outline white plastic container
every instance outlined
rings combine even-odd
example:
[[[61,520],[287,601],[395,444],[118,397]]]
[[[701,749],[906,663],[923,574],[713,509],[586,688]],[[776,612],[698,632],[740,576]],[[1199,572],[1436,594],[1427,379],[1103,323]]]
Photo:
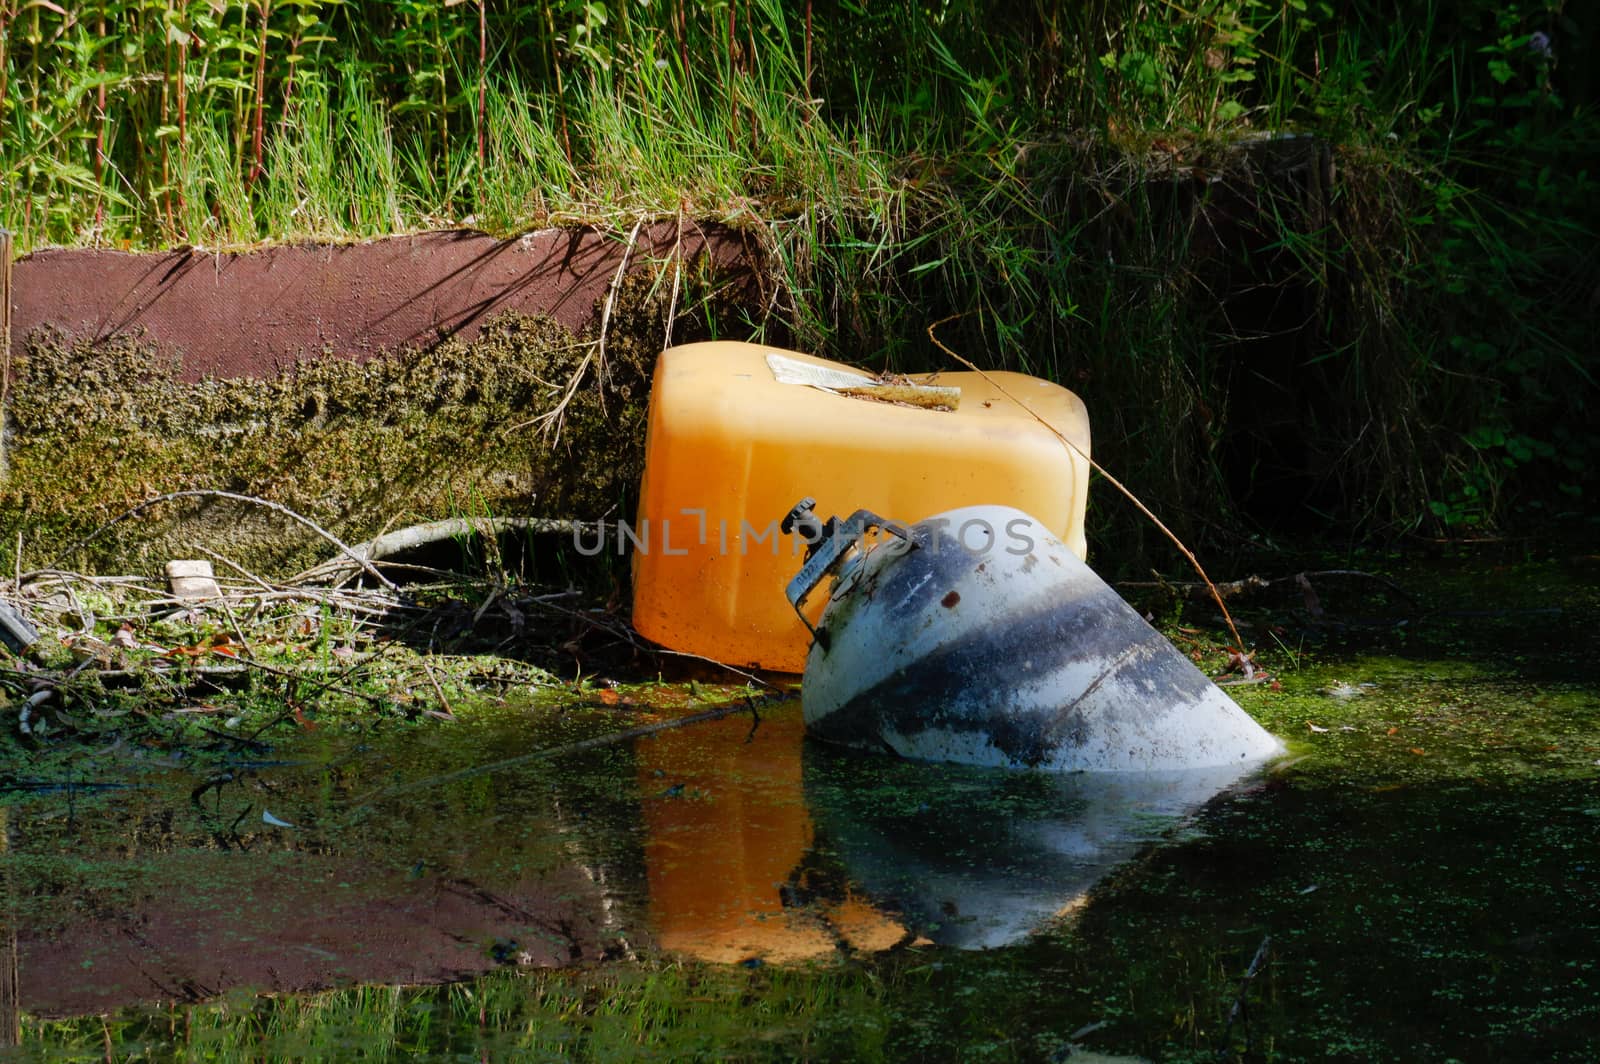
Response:
[[[824,546],[800,582],[810,582],[825,565],[837,575],[804,671],[802,695],[807,731],[826,741],[913,759],[1069,771],[1162,771],[1252,765],[1280,752],[1283,747],[1150,626],[1044,525],[1013,507],[977,506],[938,514],[911,527],[908,539],[891,536],[864,551],[837,552]]]

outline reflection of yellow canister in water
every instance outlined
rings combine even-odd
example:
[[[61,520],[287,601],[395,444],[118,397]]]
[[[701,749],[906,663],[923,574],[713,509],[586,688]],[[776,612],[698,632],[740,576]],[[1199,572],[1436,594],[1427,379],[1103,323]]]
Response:
[[[646,837],[644,843],[651,923],[662,948],[723,964],[758,957],[777,963],[833,953],[838,938],[859,949],[883,949],[902,938],[903,930],[894,921],[855,898],[818,910],[785,908],[783,891],[812,842],[812,821],[804,803],[801,779],[802,718],[793,706],[765,714],[752,736],[750,718],[733,717],[644,739],[636,747]]]

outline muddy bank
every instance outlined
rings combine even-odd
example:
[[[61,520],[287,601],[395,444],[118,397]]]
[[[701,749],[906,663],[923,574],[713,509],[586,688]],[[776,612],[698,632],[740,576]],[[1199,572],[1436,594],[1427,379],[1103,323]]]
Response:
[[[673,255],[676,227],[642,232],[616,288],[623,242],[598,234],[534,234],[523,242],[439,233],[348,248],[279,248],[216,260],[187,252],[156,256],[51,251],[18,262],[0,519],[5,565],[11,567],[20,533],[24,569],[53,564],[144,572],[205,547],[264,575],[298,571],[329,553],[326,541],[271,510],[218,499],[189,499],[159,506],[79,546],[107,522],[154,496],[190,489],[223,490],[270,499],[294,509],[350,543],[411,523],[449,516],[597,516],[630,512],[639,474],[649,380],[672,319],[671,342],[739,335],[751,279],[728,234]],[[66,293],[51,305],[45,291]]]

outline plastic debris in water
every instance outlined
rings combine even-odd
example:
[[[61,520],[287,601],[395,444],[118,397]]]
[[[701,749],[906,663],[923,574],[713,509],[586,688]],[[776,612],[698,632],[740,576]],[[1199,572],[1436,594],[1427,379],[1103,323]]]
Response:
[[[821,523],[804,502],[786,517],[784,527],[808,524],[813,548],[786,593],[805,622],[807,596],[831,577],[828,602],[816,621],[801,690],[807,731],[822,740],[917,760],[1068,771],[1159,771],[1231,766],[1242,772],[1283,751],[1282,744],[1246,714],[1039,521],[1009,506],[974,506],[934,515],[906,529],[866,511]]]

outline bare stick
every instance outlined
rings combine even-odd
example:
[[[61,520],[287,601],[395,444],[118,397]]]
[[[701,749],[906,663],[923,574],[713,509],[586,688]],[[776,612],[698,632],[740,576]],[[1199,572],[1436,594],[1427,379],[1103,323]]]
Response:
[[[502,431],[503,435],[531,426],[536,426],[541,433],[550,432],[552,445],[558,441],[563,424],[566,410],[581,385],[585,372],[594,358],[593,354],[586,354],[570,376],[561,399],[551,409],[536,417],[515,424]]]
[[[266,591],[270,591],[271,587],[262,579],[226,557],[201,545],[196,544],[197,549],[210,556],[215,560],[237,571]],[[219,600],[234,632],[247,655],[254,657],[254,651],[245,635],[234,613],[228,596],[224,595]]]
[[[744,678],[749,682],[773,690],[778,690],[775,686],[757,675],[712,658],[694,653],[674,650],[662,647],[649,647],[644,649],[649,652],[694,660],[714,666],[735,674]]]
[[[253,658],[255,653],[236,617],[228,600],[225,596],[220,602],[233,630],[246,654]]]
[[[624,249],[618,268],[608,292],[600,323],[597,352],[596,369],[602,412],[604,412],[604,385],[607,374],[607,367],[605,355],[609,323],[621,285],[624,279],[629,260],[637,242],[638,234],[647,216],[640,214],[637,219]]]
[[[298,584],[321,580],[337,583],[360,567],[396,554],[467,535],[497,535],[506,531],[525,531],[537,533],[570,533],[582,527],[580,523],[566,520],[530,518],[454,518],[410,526],[381,535],[347,550],[344,558],[329,559],[290,579],[287,583]]]
[[[320,691],[332,691],[365,701],[375,706],[381,706],[386,702],[383,697],[340,685],[337,681],[350,671],[338,673],[333,681],[318,680],[310,670],[298,671],[276,667],[257,660],[223,655],[236,664],[211,666],[194,665],[186,671],[180,666],[164,669],[156,668],[140,669],[100,670],[101,678],[149,675],[166,675],[177,672],[187,671],[197,676],[212,677],[244,674],[252,669],[310,684]]]
[[[57,583],[75,581],[98,586],[115,586],[129,588],[159,597],[165,597],[168,592],[155,590],[147,585],[144,577],[129,575],[89,575],[61,569],[48,568],[28,572],[21,575],[31,588],[33,584],[52,580]]]
[[[451,718],[455,717],[454,711],[425,655],[419,655],[419,660],[446,716]]]
[[[392,590],[398,590],[397,586],[367,561],[357,556],[349,546],[319,525],[282,504],[257,497],[232,492],[209,489],[192,489],[168,493],[148,499],[103,525],[62,553],[69,555],[81,550],[111,528],[140,514],[147,509],[157,504],[182,498],[223,498],[266,508],[282,514],[305,526],[332,544],[381,584]]]
[[[239,573],[265,591],[270,592],[275,590],[268,582],[226,557],[200,544],[192,544],[196,549]]]
[[[936,328],[962,316],[958,313],[932,323],[927,330],[928,337],[938,348],[967,368],[977,373],[1002,395],[1014,402],[1082,458],[1128,499],[1178,548],[1208,587],[1232,635],[1238,652],[1242,655],[1246,653],[1242,639],[1221,595],[1204,570],[1195,554],[1129,489],[1047,420],[1014,396],[989,374],[941,342],[934,333]]]
[[[683,261],[682,250],[683,213],[681,204],[676,219],[677,227],[675,241],[671,257],[674,263],[674,275],[665,327],[663,350],[670,348],[680,288]]]
[[[73,610],[78,616],[81,623],[80,635],[92,635],[95,624],[94,614],[83,607],[70,583],[66,583],[61,586],[66,594]]]
[[[1229,1013],[1221,1041],[1223,1045],[1227,1045],[1233,1025],[1244,1011],[1247,992],[1250,984],[1258,974],[1267,957],[1271,939],[1270,934],[1264,936],[1243,977],[1237,994]]]
[[[1287,576],[1267,578],[1255,575],[1217,584],[1216,588],[1225,595],[1230,596],[1251,589],[1264,588],[1287,581],[1296,581],[1301,575],[1310,578],[1343,577],[1367,579],[1381,584],[1414,604],[1418,601],[1414,595],[1394,580],[1381,575],[1353,569],[1334,569],[1303,572]],[[1189,589],[1207,586],[1197,581],[1120,581],[1114,586],[1121,588],[1150,589],[1155,588]]]
[[[504,590],[503,586],[494,586],[485,597],[483,602],[473,614],[471,625],[475,627],[494,604],[502,598]]]
[[[32,715],[36,708],[55,694],[55,689],[51,687],[45,687],[31,695],[23,703],[19,711],[18,720],[18,731],[24,736],[33,734]]]
[[[654,723],[619,732],[536,751],[490,763],[473,766],[392,788],[368,793],[352,801],[348,809],[353,810],[369,805],[378,800],[497,772],[538,761],[619,743],[666,731],[716,720],[738,713],[748,712],[750,707],[747,701],[723,706],[688,716]],[[794,698],[792,694],[783,700]]]
[[[423,607],[379,599],[376,603],[362,601],[346,590],[322,592],[311,589],[283,589],[268,592],[230,593],[229,598],[238,603],[251,602],[260,607],[272,602],[287,601],[301,601],[317,603],[332,608],[349,612],[380,617],[402,610],[423,611]],[[174,598],[160,598],[144,604],[148,611],[163,607],[176,607],[186,609],[194,605],[193,601]]]

